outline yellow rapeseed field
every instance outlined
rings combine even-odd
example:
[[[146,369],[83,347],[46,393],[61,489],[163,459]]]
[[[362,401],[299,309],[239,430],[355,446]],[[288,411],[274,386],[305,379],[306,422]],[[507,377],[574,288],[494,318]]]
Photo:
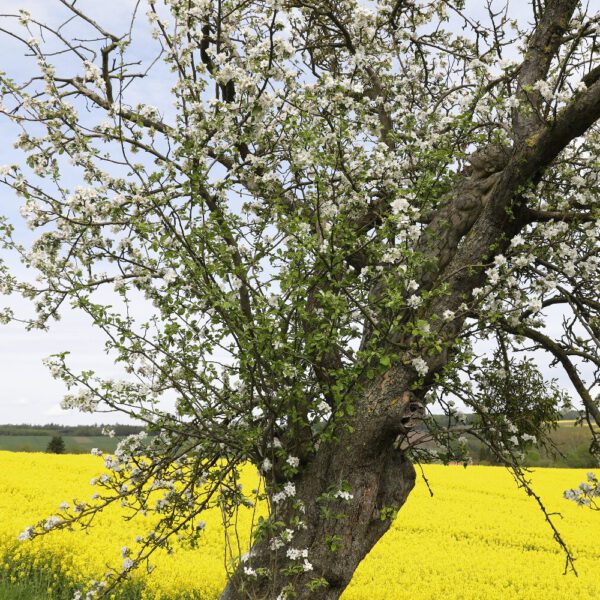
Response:
[[[570,469],[538,469],[533,481],[550,508],[565,515],[559,526],[578,558],[579,577],[562,575],[564,560],[538,508],[522,491],[517,490],[508,473],[501,468],[428,465],[425,472],[435,492],[432,499],[421,479],[391,530],[359,568],[343,600],[424,600],[494,599],[597,600],[600,596],[600,515],[561,499],[561,492],[585,479],[585,471]],[[32,542],[16,542],[17,535],[28,525],[54,513],[61,501],[88,500],[93,492],[87,482],[102,471],[102,460],[92,456],[35,454],[0,452],[0,566],[18,575],[17,564],[53,565],[72,580],[85,582],[105,572],[107,563],[119,567],[121,546],[134,546],[134,537],[152,528],[143,517],[124,523],[117,509],[105,511],[90,532],[57,532]],[[145,598],[173,600],[183,596],[214,600],[224,585],[223,534],[218,513],[206,515],[207,526],[200,550],[177,550],[173,556],[162,555],[153,561],[158,568],[145,579]],[[251,488],[257,484],[254,473],[249,469],[243,483]],[[12,554],[11,564],[1,556]]]

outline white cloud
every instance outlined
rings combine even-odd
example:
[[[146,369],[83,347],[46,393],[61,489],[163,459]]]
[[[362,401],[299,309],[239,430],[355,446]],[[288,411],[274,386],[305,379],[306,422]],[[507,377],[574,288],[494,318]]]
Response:
[[[43,414],[46,416],[64,416],[66,413],[66,411],[62,409],[60,405],[58,404],[54,404],[49,408],[45,410]]]
[[[26,406],[30,405],[31,401],[29,397],[20,396],[22,397],[17,397],[12,399],[7,402],[15,406]]]

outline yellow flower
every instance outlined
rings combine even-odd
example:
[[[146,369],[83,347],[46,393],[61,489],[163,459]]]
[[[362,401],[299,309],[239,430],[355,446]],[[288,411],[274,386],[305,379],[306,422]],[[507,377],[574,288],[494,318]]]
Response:
[[[600,537],[599,516],[562,499],[562,491],[585,478],[585,470],[561,469],[538,469],[533,475],[534,485],[550,509],[565,516],[557,525],[577,556],[578,577],[563,574],[564,559],[536,505],[513,483],[509,474],[502,468],[429,465],[424,469],[435,493],[432,499],[421,479],[389,531],[359,567],[342,600],[394,600],[405,597],[415,600],[445,599],[450,600],[503,600],[515,598],[526,600],[592,600],[597,598],[596,572],[599,556],[593,542]],[[122,564],[121,547],[136,548],[135,536],[150,531],[153,517],[124,520],[118,506],[104,511],[90,531],[58,531],[33,541],[17,542],[17,535],[29,525],[54,514],[62,501],[88,500],[93,491],[87,482],[102,471],[102,462],[92,456],[35,454],[0,452],[0,557],[3,561],[3,572],[13,581],[44,570],[55,581],[66,579],[83,587],[92,579],[100,579],[108,564],[118,567]],[[143,600],[194,598],[202,600],[217,599],[226,581],[223,557],[223,532],[220,513],[214,509],[201,518],[207,523],[197,549],[177,548],[173,556],[161,551],[151,558],[156,568],[150,576],[142,569],[133,576],[144,584]],[[240,551],[246,552],[252,510],[240,512]],[[256,471],[248,467],[241,482],[246,490],[256,486]]]

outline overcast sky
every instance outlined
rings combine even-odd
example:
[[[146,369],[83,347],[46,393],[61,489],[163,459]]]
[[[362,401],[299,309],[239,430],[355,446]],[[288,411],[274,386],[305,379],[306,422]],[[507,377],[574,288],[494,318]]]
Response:
[[[60,322],[54,324],[49,332],[25,332],[21,325],[13,324],[0,327],[0,423],[37,423],[57,422],[67,424],[124,421],[123,417],[108,415],[91,415],[62,410],[58,404],[66,390],[61,383],[54,381],[42,363],[42,359],[54,353],[67,350],[71,352],[70,364],[76,369],[92,368],[105,376],[117,376],[121,373],[103,351],[103,338],[84,317],[67,310]],[[126,15],[133,4],[133,0],[82,0],[76,5],[82,9],[92,11],[109,30],[121,31]],[[26,8],[35,17],[55,21],[60,18],[61,9],[58,0],[0,0],[0,12],[17,12],[19,8]],[[5,35],[0,35],[0,57],[11,62],[1,67],[10,73],[26,72],[28,63],[23,57],[23,48]],[[1,187],[0,192],[0,212],[8,215],[16,226],[18,236],[24,240],[31,239],[31,234],[24,225],[18,213],[19,202],[9,188]],[[0,137],[4,141],[0,148],[0,164],[23,163],[23,154],[11,148],[17,131],[4,119],[0,119]],[[144,103],[160,106],[169,106],[168,87],[159,77],[144,83]],[[559,378],[566,389],[571,389],[562,372],[548,369],[546,360],[540,357],[542,368],[547,376]],[[518,2],[517,11],[523,19],[530,12],[524,2]],[[480,13],[482,3],[473,3]],[[25,271],[12,261],[13,268]],[[0,308],[6,304],[0,295]],[[552,318],[558,320],[561,316],[556,312]],[[16,308],[22,308],[22,302],[16,302]]]
[[[100,332],[93,328],[86,317],[71,310],[65,310],[60,322],[54,323],[49,332],[34,331],[26,332],[20,324],[0,325],[0,423],[42,423],[55,422],[68,424],[104,422],[125,422],[124,417],[104,414],[92,415],[60,409],[60,402],[66,390],[64,385],[51,377],[42,360],[51,354],[64,351],[71,351],[69,363],[75,370],[93,368],[97,373],[109,377],[122,375],[103,350],[104,340]],[[76,5],[98,20],[110,31],[124,33],[135,0],[80,0]],[[26,9],[38,20],[55,24],[64,21],[65,10],[58,0],[0,0],[0,13],[16,14],[19,9]],[[2,33],[0,37],[0,54],[5,62],[0,68],[21,81],[31,69],[32,61],[24,57],[24,46]],[[17,237],[26,242],[34,237],[25,225],[18,211],[21,201],[7,187],[0,187],[0,213],[8,216],[17,229]],[[23,163],[24,154],[11,146],[19,131],[5,119],[0,119],[0,138],[4,143],[0,145],[0,164]],[[143,82],[144,102],[158,105],[171,103],[166,97],[168,88],[160,78]],[[22,275],[30,275],[13,259],[9,259],[12,267]],[[11,305],[17,310],[26,310],[23,301],[11,300]],[[6,305],[5,297],[0,296],[0,308]],[[146,21],[142,13],[141,24]],[[2,26],[9,24],[5,19]]]

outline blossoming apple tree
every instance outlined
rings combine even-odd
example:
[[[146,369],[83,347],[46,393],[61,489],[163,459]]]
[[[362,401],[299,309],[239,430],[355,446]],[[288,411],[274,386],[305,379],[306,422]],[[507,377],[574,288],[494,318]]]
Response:
[[[38,275],[24,281],[2,266],[2,291],[31,299],[37,312],[26,325],[45,329],[67,306],[82,312],[106,335],[106,348],[127,373],[121,381],[71,369],[66,353],[48,359],[52,373],[71,389],[63,405],[85,411],[114,410],[146,422],[149,437],[132,436],[104,461],[108,472],[96,479],[94,500],[63,503],[56,514],[25,530],[22,539],[89,522],[107,503],[120,502],[126,514],[157,513],[156,527],[123,552],[123,564],[87,593],[92,598],[108,592],[136,566],[151,566],[152,552],[202,537],[202,511],[219,506],[228,529],[241,509],[266,500],[269,516],[255,520],[251,549],[228,543],[229,582],[221,598],[339,598],[361,560],[390,526],[415,484],[414,464],[436,455],[440,461],[465,460],[464,435],[475,435],[513,469],[520,484],[528,482],[518,463],[529,443],[544,437],[565,400],[555,381],[545,381],[531,356],[546,355],[566,372],[589,424],[598,423],[599,311],[600,65],[598,54],[600,15],[576,0],[534,0],[531,5],[453,0],[147,0],[97,3],[57,0],[47,21],[24,9],[2,16],[1,27],[32,70],[1,73],[2,115],[21,131],[15,143],[25,159],[1,168],[0,180],[22,199],[21,211],[36,239],[25,244],[9,219],[2,221],[2,242]],[[259,490],[240,487],[238,471],[251,463],[261,474]],[[110,6],[130,7],[130,20],[110,20]],[[466,421],[456,407],[457,398],[476,416]],[[22,318],[6,309],[3,321]],[[444,421],[426,415],[444,411]]]

